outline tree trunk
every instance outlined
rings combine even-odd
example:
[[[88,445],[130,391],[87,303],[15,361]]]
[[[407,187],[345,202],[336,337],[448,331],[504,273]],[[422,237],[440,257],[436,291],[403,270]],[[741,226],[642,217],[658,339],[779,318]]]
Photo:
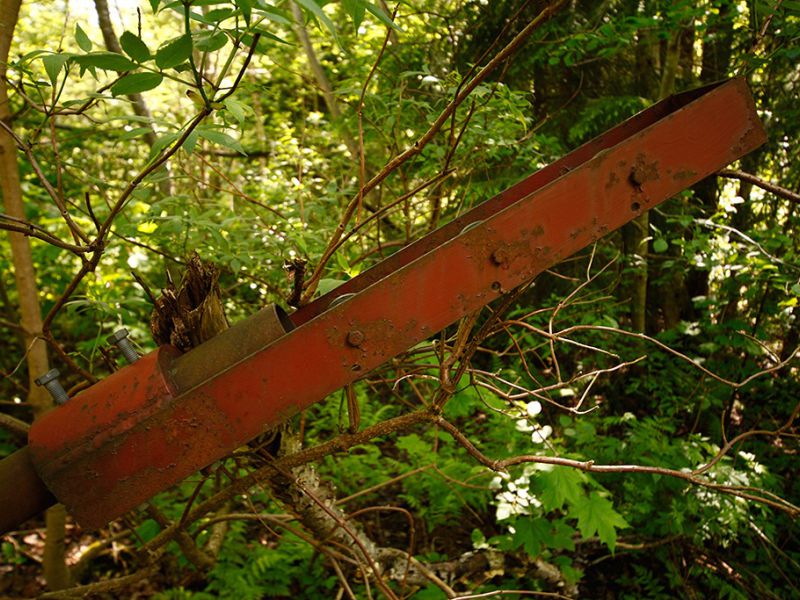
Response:
[[[114,31],[110,16],[107,0],[95,0],[95,6],[99,25],[107,50],[117,53],[122,54],[122,50],[118,39]],[[148,119],[146,125],[149,130],[143,137],[146,143],[151,147],[157,142],[157,134],[152,123],[152,115],[142,94],[138,93],[125,96],[131,101],[135,115]],[[165,196],[171,196],[173,192],[169,163],[165,163],[163,167],[167,177],[158,183],[159,190]]]
[[[702,57],[700,79],[701,83],[711,83],[726,77],[730,69],[733,39],[733,19],[730,0],[715,0],[710,5],[718,10],[716,22],[710,24],[702,43]],[[709,272],[706,268],[690,268],[686,275],[686,296],[688,300],[682,311],[685,318],[693,319],[695,315],[690,298],[707,295],[709,291]],[[719,188],[717,178],[713,176],[701,181],[693,187],[694,196],[701,202],[702,218],[708,218],[715,213],[717,208]],[[749,207],[746,203],[738,207],[737,217],[748,211]],[[744,157],[744,161],[751,160],[752,154]]]
[[[19,299],[19,307],[24,345],[20,352],[25,355],[28,372],[28,401],[33,409],[35,419],[54,406],[46,389],[35,385],[34,379],[50,370],[46,344],[42,338],[42,320],[33,259],[28,238],[18,233],[8,232],[15,281]],[[62,505],[47,510],[47,528],[43,564],[45,578],[50,589],[62,589],[70,584],[69,572],[65,562],[64,531],[65,512]],[[21,219],[25,218],[19,171],[16,157],[17,149],[14,140],[4,129],[0,129],[0,194],[6,214]],[[21,0],[0,0],[0,120],[10,127],[12,123],[7,87],[5,81],[6,67],[15,26],[18,18]]]
[[[114,31],[110,16],[107,0],[94,0],[100,28],[107,50],[121,54],[123,53],[117,37]],[[156,142],[157,137],[152,125],[152,115],[142,95],[138,93],[127,95],[127,98],[132,102],[134,111],[137,116],[147,118],[150,131],[143,136],[150,147]]]
[[[663,255],[664,260],[662,264],[672,264],[666,268],[661,268],[657,265],[650,270],[651,304],[647,329],[651,333],[674,328],[680,323],[684,306],[689,303],[683,271],[680,267],[681,249],[670,243]],[[687,40],[694,40],[692,24],[675,30],[668,41],[664,62],[664,68],[659,86],[659,99],[663,99],[674,93],[679,73],[691,73],[692,54],[686,51]],[[654,213],[653,217],[656,227],[666,230],[667,224],[663,218]],[[683,203],[677,204],[679,200],[671,201],[680,211],[684,210]],[[681,60],[685,61],[682,65]]]
[[[622,232],[623,236],[624,252],[632,271],[629,284],[631,324],[632,331],[644,332],[646,328],[648,274],[647,253],[648,255],[649,215],[646,211],[624,227]],[[647,97],[652,97],[659,93],[659,89],[653,89],[659,84],[653,77],[654,68],[661,62],[656,52],[658,47],[655,39],[647,34],[642,34],[638,41],[639,52],[637,52],[637,75],[635,79],[638,85],[638,94]],[[661,82],[663,88],[663,75]]]
[[[290,2],[292,13],[295,21],[294,30],[303,47],[310,68],[317,84],[322,93],[324,100],[333,121],[340,121],[342,114],[329,80],[317,57],[306,28],[301,10],[295,2]],[[360,160],[359,145],[350,133],[341,126],[340,134],[353,160],[357,162]]]

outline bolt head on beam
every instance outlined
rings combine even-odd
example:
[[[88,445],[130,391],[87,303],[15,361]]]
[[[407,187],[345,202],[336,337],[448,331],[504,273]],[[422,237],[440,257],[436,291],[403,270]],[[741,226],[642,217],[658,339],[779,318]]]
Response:
[[[116,344],[120,341],[128,337],[129,333],[126,328],[121,328],[106,338],[107,342],[110,344]]]
[[[58,378],[60,374],[58,369],[53,368],[47,372],[36,379],[35,380],[36,385],[43,386]]]

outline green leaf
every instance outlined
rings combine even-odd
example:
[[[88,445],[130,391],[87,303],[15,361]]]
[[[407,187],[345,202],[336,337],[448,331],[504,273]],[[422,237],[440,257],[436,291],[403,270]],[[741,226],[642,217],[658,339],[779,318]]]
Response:
[[[116,96],[134,94],[150,90],[160,85],[163,80],[163,76],[157,73],[143,72],[145,73],[136,73],[128,75],[115,83],[111,88],[111,93]]]
[[[337,38],[335,27],[329,18],[318,4],[313,0],[296,0],[297,3],[303,8],[321,21],[336,40]]]
[[[111,52],[104,51],[90,53],[83,56],[79,56],[75,59],[83,68],[96,68],[113,71],[122,72],[132,70],[136,68],[135,64],[121,54]]]
[[[570,551],[575,551],[575,543],[573,537],[576,532],[573,528],[563,521],[557,521],[552,524],[553,528],[551,532],[551,538],[549,546],[555,549],[562,549]]]
[[[592,492],[588,497],[581,498],[573,504],[570,514],[578,519],[578,528],[583,538],[590,538],[596,533],[601,541],[613,552],[615,548],[617,538],[616,529],[625,528],[629,526],[623,517],[614,510],[612,502],[603,497],[597,492]]]
[[[555,466],[551,469],[546,471],[538,471],[535,480],[538,492],[537,496],[547,511],[560,510],[566,500],[574,505],[583,495],[582,483],[584,479],[582,474],[574,469],[561,466]]]
[[[150,59],[152,56],[150,51],[146,44],[136,35],[128,31],[125,31],[120,38],[120,44],[124,52],[134,60],[139,63],[142,63]]]
[[[448,597],[440,588],[432,584],[428,584],[426,587],[421,589],[413,595],[414,600],[446,600]]]
[[[210,10],[205,16],[206,20],[212,23],[217,24],[225,20],[235,14],[234,10],[230,8],[222,8],[218,9]]]
[[[316,295],[322,296],[326,294],[345,282],[347,280],[342,280],[330,278],[324,278],[319,281],[317,289]]]
[[[357,33],[359,27],[363,20],[366,10],[363,2],[356,0],[342,0],[342,5],[344,10],[350,17],[353,22],[354,29]]]
[[[263,42],[264,38],[268,38],[269,39],[285,45],[291,45],[291,43],[285,40],[270,32],[262,27],[256,27],[253,31],[260,33],[262,37],[261,41]],[[242,39],[248,46],[252,41],[252,36],[246,36]]]
[[[149,0],[150,5],[153,12],[156,13],[159,5],[160,4],[160,0]]]
[[[364,2],[364,5],[367,11],[377,18],[384,24],[389,27],[398,31],[403,31],[390,17],[381,7],[372,4],[368,2]]]
[[[75,34],[75,38],[77,43],[81,50],[85,52],[90,52],[92,49],[92,43],[88,36],[78,23],[76,25]]]
[[[158,226],[155,222],[151,221],[145,221],[137,225],[137,232],[147,234],[151,234],[157,230]]]
[[[152,129],[148,127],[138,127],[122,133],[118,136],[118,139],[123,140],[127,140],[135,138],[146,134],[152,132]]]
[[[659,238],[653,241],[653,248],[654,252],[658,253],[662,253],[667,250],[669,245],[667,241],[662,238]]]
[[[199,136],[198,131],[194,129],[187,137],[182,146],[183,150],[187,152],[188,154],[192,154],[196,146]]]
[[[784,0],[781,6],[781,8],[785,9],[788,14],[792,14],[800,16],[800,2],[791,0]]]
[[[52,85],[55,85],[61,70],[66,62],[70,57],[70,55],[58,53],[45,56],[42,59],[43,64]]]
[[[266,10],[262,8],[257,9],[257,13],[261,15],[274,22],[289,26],[291,25],[291,20],[282,14],[274,10]],[[275,7],[269,7],[272,9]]]
[[[513,542],[516,547],[522,546],[529,555],[535,559],[547,545],[547,541],[550,537],[550,524],[546,519],[529,517],[529,518],[518,519],[514,524],[515,533],[513,535]]]
[[[156,54],[156,63],[159,68],[164,69],[172,68],[177,66],[188,60],[191,55],[192,49],[192,39],[190,35],[184,35],[168,42],[159,49]]]
[[[229,135],[223,132],[198,126],[197,132],[201,137],[211,142],[231,149],[244,155],[247,155],[240,143],[235,139]]]
[[[402,31],[392,20],[382,8],[364,0],[342,0],[342,4],[344,9],[353,21],[354,29],[357,31],[364,17],[365,11],[368,11],[380,21],[387,26],[398,31]]]
[[[197,49],[206,52],[214,52],[224,47],[228,41],[228,37],[224,32],[218,31],[214,32],[208,31],[198,33],[193,44]]]
[[[246,25],[250,25],[252,10],[253,0],[236,0],[235,4],[241,11],[245,21]]]
[[[474,548],[486,544],[486,539],[484,535],[480,529],[474,528],[471,533],[471,540]]]
[[[225,107],[231,114],[239,123],[241,125],[245,118],[245,109],[243,105],[236,101],[231,98],[227,98],[224,102]]]
[[[136,529],[139,537],[142,541],[146,542],[152,539],[160,532],[161,528],[155,520],[151,519],[147,519],[139,525]]]
[[[164,135],[158,138],[152,146],[150,151],[149,158],[151,159],[159,154],[163,150],[178,139],[180,136],[180,132],[172,132]]]

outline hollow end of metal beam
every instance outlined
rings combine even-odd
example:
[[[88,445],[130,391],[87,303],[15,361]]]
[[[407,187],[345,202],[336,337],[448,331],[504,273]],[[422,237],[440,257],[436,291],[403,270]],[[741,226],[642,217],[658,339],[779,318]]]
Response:
[[[0,534],[6,533],[55,504],[57,500],[48,489],[38,476],[31,461],[29,447],[24,447],[0,461],[0,518]]]

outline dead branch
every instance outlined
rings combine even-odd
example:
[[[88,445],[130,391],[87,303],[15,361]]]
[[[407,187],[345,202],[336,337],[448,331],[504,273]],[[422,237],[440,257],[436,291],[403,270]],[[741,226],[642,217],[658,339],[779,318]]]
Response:
[[[752,174],[740,170],[732,169],[724,169],[717,172],[717,176],[740,180],[754,185],[779,197],[794,203],[800,203],[800,194],[794,192],[776,184],[764,180]]]

